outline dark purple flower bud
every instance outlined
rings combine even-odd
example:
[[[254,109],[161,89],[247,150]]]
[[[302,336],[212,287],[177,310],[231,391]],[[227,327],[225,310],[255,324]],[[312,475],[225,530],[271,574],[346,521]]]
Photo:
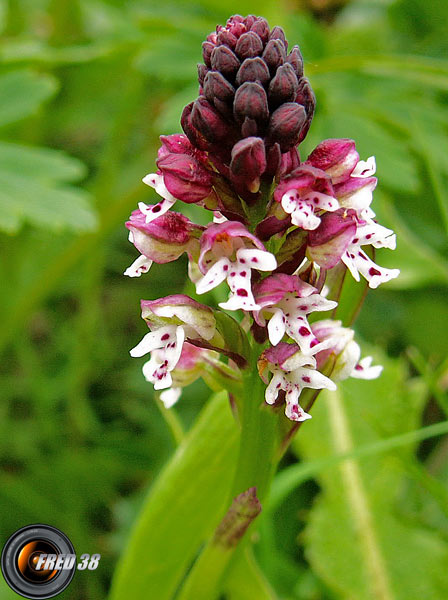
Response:
[[[267,97],[265,90],[260,84],[253,82],[246,82],[236,91],[234,102],[234,114],[236,119],[241,122],[247,117],[251,118],[259,122],[263,122],[269,118],[269,113]]]
[[[320,143],[313,151],[306,161],[313,166],[327,172],[332,178],[334,184],[344,181],[349,177],[359,160],[359,155],[355,147],[355,142],[350,139],[328,139]]]
[[[275,40],[273,39],[279,40],[283,43],[285,50],[287,49],[288,45],[288,43],[286,39],[285,34],[282,28],[278,26],[275,26],[272,30],[269,36],[269,40]]]
[[[243,137],[247,137],[256,136],[258,131],[258,129],[257,122],[253,119],[246,117],[241,127],[241,133]]]
[[[210,68],[211,66],[211,57],[212,53],[215,48],[214,44],[208,41],[202,43],[202,53],[204,62],[206,66]]]
[[[316,101],[314,93],[307,79],[303,77],[299,82],[299,88],[296,97],[296,102],[304,106],[307,115],[307,119],[300,133],[299,143],[303,140],[308,132],[314,113],[315,105]]]
[[[185,133],[193,146],[202,150],[207,150],[209,146],[208,142],[200,132],[194,127],[192,123],[191,116],[193,110],[194,102],[190,102],[183,110],[181,117],[181,125]]]
[[[269,70],[265,62],[259,57],[254,58],[249,58],[244,61],[238,71],[236,78],[236,83],[238,87],[245,82],[252,81],[258,81],[264,86],[269,82],[270,78]]]
[[[213,180],[212,174],[192,156],[187,154],[170,154],[158,160],[157,165],[163,175],[166,187],[173,196],[178,199],[188,203],[196,203],[206,198],[211,192]]]
[[[219,71],[226,77],[232,78],[236,73],[240,65],[240,61],[228,46],[219,46],[214,49],[211,56],[211,65],[213,69]]]
[[[303,106],[293,103],[285,103],[274,112],[271,117],[268,129],[268,138],[271,143],[279,142],[282,152],[287,152],[290,148],[298,143],[301,130],[307,118],[305,110]]]
[[[204,94],[211,104],[217,98],[223,101],[230,101],[234,98],[235,91],[234,87],[228,82],[222,74],[216,71],[209,71],[206,76],[204,82]]]
[[[292,65],[294,69],[296,74],[299,79],[303,77],[303,58],[299,46],[295,45],[291,51],[286,58],[286,62]]]
[[[292,102],[295,100],[299,86],[296,74],[292,65],[287,63],[278,68],[275,76],[270,82],[268,95],[271,107],[276,107],[285,102]]]
[[[256,33],[252,32],[247,32],[240,37],[236,45],[235,50],[237,56],[241,59],[251,58],[260,55],[263,49],[263,44],[261,39]]]
[[[281,220],[274,216],[268,216],[262,221],[258,224],[256,228],[255,233],[258,238],[263,241],[269,240],[272,236],[278,233],[283,232],[290,226],[291,222],[289,217]]]
[[[268,42],[263,53],[262,57],[268,66],[270,70],[271,74],[274,74],[279,66],[280,66],[285,62],[286,58],[286,53],[285,48],[282,42],[277,39],[273,39]]]
[[[257,34],[265,44],[268,40],[270,31],[267,21],[263,18],[257,18],[253,25],[251,27],[251,31]]]
[[[246,27],[247,30],[250,30],[253,24],[257,21],[257,17],[253,15],[249,15],[244,19],[244,23]]]
[[[286,153],[282,154],[280,167],[277,175],[280,179],[284,177],[290,173],[300,165],[300,158],[297,150],[294,146]]]
[[[189,140],[185,135],[180,134],[168,135],[170,136],[161,135],[160,140],[162,144],[158,152],[158,159],[161,159],[166,156],[173,153],[176,154],[192,154],[197,151],[191,144]]]
[[[236,182],[239,186],[244,185],[251,193],[255,193],[259,190],[260,182],[260,176],[265,172],[266,166],[266,156],[264,143],[262,139],[257,137],[248,137],[238,142],[232,149],[232,158],[230,166],[231,174],[236,180]]]
[[[274,177],[281,165],[282,157],[280,146],[277,142],[272,146],[270,146],[267,152],[267,162],[266,173]]]
[[[208,71],[208,69],[205,64],[200,63],[197,65],[198,75],[198,80],[200,85],[202,86],[204,82],[205,77]]]
[[[199,97],[194,103],[191,115],[191,122],[192,124],[208,142],[213,143],[219,142],[228,139],[231,132],[229,124],[225,121],[218,111],[207,101],[205,97]]]
[[[232,51],[235,47],[237,43],[237,38],[234,34],[229,31],[225,30],[223,30],[219,32],[217,36],[217,40],[218,44],[228,46]]]
[[[354,236],[357,230],[356,215],[355,211],[351,210],[340,209],[339,211],[325,213],[321,218],[321,222],[318,228],[308,233],[308,247],[307,251],[309,258],[325,269],[331,269],[337,264],[348,247]]]

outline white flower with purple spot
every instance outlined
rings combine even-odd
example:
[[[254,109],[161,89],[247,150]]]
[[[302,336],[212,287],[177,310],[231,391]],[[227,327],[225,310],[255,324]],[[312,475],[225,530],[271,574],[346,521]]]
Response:
[[[138,202],[138,207],[145,216],[147,224],[170,210],[177,200],[168,190],[165,185],[163,175],[155,173],[150,173],[142,179],[143,183],[155,189],[155,190],[163,200],[153,205],[148,205],[142,202]]]
[[[361,379],[375,379],[381,374],[383,367],[379,365],[372,365],[372,357],[368,356],[361,359],[361,350],[359,345],[354,339],[354,330],[342,326],[341,321],[327,320],[321,320],[312,325],[313,334],[318,338],[321,343],[327,343],[327,348],[316,354],[317,368],[322,368],[331,355],[337,356],[332,371],[332,378],[337,381],[341,381],[350,377]]]
[[[371,245],[376,248],[384,248],[395,249],[396,245],[396,237],[393,231],[370,220],[367,222],[358,226],[354,237],[343,254],[341,258],[344,263],[350,271],[356,281],[360,281],[361,274],[368,282],[370,288],[375,289],[381,284],[398,277],[400,270],[384,268],[374,263],[372,259],[360,248],[364,245]]]
[[[201,251],[199,259],[199,268],[204,275],[196,284],[196,290],[198,294],[202,294],[216,287],[226,279],[231,292],[228,301],[219,304],[221,308],[232,310],[242,309],[247,311],[260,310],[254,299],[251,284],[251,270],[266,271],[273,271],[277,265],[275,256],[265,250],[263,244],[240,223],[228,221],[220,224],[210,224],[200,239]]]
[[[302,164],[279,183],[274,193],[274,197],[281,205],[284,211],[291,216],[292,224],[309,231],[316,229],[320,223],[320,212],[333,212],[339,209],[339,204],[334,194],[330,176],[323,171],[310,165]]]
[[[142,315],[151,330],[131,352],[131,356],[140,357],[151,352],[151,358],[143,367],[143,373],[146,379],[154,384],[156,390],[170,388],[172,384],[171,372],[177,366],[181,356],[183,346],[186,339],[198,339],[211,340],[215,334],[216,321],[210,308],[197,302],[185,295],[179,294],[152,301],[141,300]]]
[[[362,178],[366,178],[370,177],[374,175],[376,171],[376,162],[374,156],[370,156],[366,161],[361,160],[359,161],[350,175],[352,177]]]
[[[132,278],[139,277],[143,274],[148,272],[153,264],[152,260],[143,255],[141,255],[122,273],[127,276]]]
[[[142,369],[145,379],[153,384],[155,390],[159,390],[172,387],[172,378],[170,373],[176,366],[179,360],[182,350],[183,343],[185,339],[185,333],[182,326],[171,325],[167,325],[145,335],[138,345],[130,351],[131,357],[141,357],[151,352],[151,357],[149,361],[144,364]]]
[[[268,404],[275,404],[281,390],[285,391],[285,414],[291,420],[299,422],[312,418],[303,410],[299,403],[299,398],[303,388],[336,390],[336,386],[332,380],[316,370],[316,361],[314,357],[304,355],[296,345],[281,342],[276,346],[265,351],[260,360],[262,367],[266,368],[273,374],[265,393],[265,399]]]
[[[316,312],[332,310],[337,306],[337,302],[328,300],[318,293],[314,287],[304,282],[297,276],[280,273],[268,277],[255,287],[255,296],[257,304],[261,306],[261,310],[255,314],[255,318],[259,325],[265,325],[265,319],[268,314],[272,315],[268,323],[268,333],[270,342],[275,346],[280,342],[286,334],[296,342],[304,353],[308,355],[314,354],[322,349],[322,345],[313,334],[306,315]]]
[[[324,210],[328,212],[333,212],[339,208],[339,204],[336,198],[317,192],[310,192],[301,198],[297,190],[292,190],[285,193],[282,198],[281,204],[283,209],[286,213],[291,215],[291,223],[306,230],[314,230],[320,225],[320,217],[315,214],[315,212]]]

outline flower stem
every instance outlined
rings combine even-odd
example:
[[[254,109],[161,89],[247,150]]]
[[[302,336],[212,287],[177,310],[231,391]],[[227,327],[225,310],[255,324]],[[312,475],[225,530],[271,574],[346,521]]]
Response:
[[[246,372],[243,382],[243,393],[239,403],[241,428],[240,447],[234,480],[229,499],[228,506],[233,506],[236,498],[254,487],[255,501],[264,504],[277,464],[277,444],[279,415],[264,403],[265,386],[257,371],[257,361],[262,349],[260,346],[254,344],[250,368]],[[178,596],[179,600],[213,600],[219,596],[225,572],[237,548],[241,547],[241,539],[247,540],[245,533],[251,522],[247,522],[247,526],[241,529],[238,539],[233,538],[231,545],[222,544],[218,532],[206,546],[190,572]],[[251,521],[257,516],[255,513]]]
[[[240,446],[234,481],[229,499],[229,503],[239,494],[251,487],[257,487],[257,497],[261,502],[265,498],[276,467],[275,453],[277,440],[277,425],[279,417],[264,401],[265,385],[258,374],[256,364],[260,350],[244,379],[244,396],[242,401],[240,418],[241,424],[241,431]]]

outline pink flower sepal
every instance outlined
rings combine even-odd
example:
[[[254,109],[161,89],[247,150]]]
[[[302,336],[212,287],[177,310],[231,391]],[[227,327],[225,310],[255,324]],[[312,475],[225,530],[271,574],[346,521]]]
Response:
[[[307,254],[310,259],[325,269],[332,269],[341,259],[355,235],[357,228],[356,212],[352,211],[345,211],[341,209],[333,213],[327,213],[322,216],[319,227],[315,230],[309,233]]]
[[[191,257],[197,257],[199,250],[198,238],[203,231],[203,227],[194,224],[182,214],[171,212],[163,215],[152,221],[147,222],[145,216],[139,209],[132,213],[126,226],[129,230],[129,239],[142,255],[126,270],[125,274],[131,277],[139,276],[143,273],[148,271],[153,261],[160,264],[174,261],[185,252]]]
[[[214,179],[213,172],[207,168],[207,154],[194,148],[185,135],[177,134],[169,136],[161,136],[162,145],[158,153],[157,165],[163,177],[164,184],[169,193],[176,199],[189,203],[198,203],[210,195]]]
[[[183,325],[185,331],[186,337],[193,339],[198,338],[202,338],[206,340],[211,340],[215,334],[216,326],[216,321],[211,308],[196,301],[184,294],[175,294],[152,301],[144,300],[141,301],[142,318],[147,322],[150,328],[163,326],[167,324]]]
[[[355,147],[355,142],[350,139],[327,139],[320,143],[313,151],[305,163],[323,171],[331,177],[333,185],[346,181],[355,168],[359,160],[359,155]]]

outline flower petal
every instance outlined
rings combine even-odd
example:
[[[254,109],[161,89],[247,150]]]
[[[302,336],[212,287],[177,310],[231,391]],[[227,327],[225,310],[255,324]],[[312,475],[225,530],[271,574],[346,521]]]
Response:
[[[270,405],[274,404],[278,396],[279,390],[283,388],[284,384],[284,380],[283,375],[279,372],[275,372],[269,384],[266,389],[265,394],[265,401]]]
[[[275,309],[274,314],[269,321],[268,325],[268,329],[269,339],[272,345],[275,346],[281,341],[286,331],[285,318],[282,309]]]
[[[248,249],[240,248],[236,253],[237,258],[239,265],[247,266],[251,269],[255,269],[261,271],[271,271],[277,268],[277,262],[275,256],[271,253],[266,251],[255,249]]]
[[[354,378],[365,379],[373,379],[378,378],[384,368],[380,365],[371,366],[372,360],[373,360],[371,356],[367,356],[360,360],[358,364],[354,368],[350,376]]]
[[[227,282],[232,293],[227,302],[218,304],[220,307],[229,310],[235,310],[240,309],[248,311],[249,310],[258,310],[262,307],[256,304],[252,291],[251,284],[251,269],[240,262],[236,263],[231,263],[228,275],[227,276]]]
[[[199,295],[205,293],[216,287],[225,280],[232,265],[232,263],[225,257],[223,257],[214,264],[207,272],[200,281],[197,282],[196,287],[196,291]]]
[[[160,399],[164,405],[167,409],[172,407],[178,401],[180,397],[182,392],[181,388],[172,387],[164,390],[160,395]]]
[[[137,346],[130,350],[130,355],[133,357],[140,357],[156,349],[162,348],[176,339],[176,329],[179,328],[175,325],[167,325],[149,333],[144,336]]]
[[[158,195],[165,199],[171,201],[173,205],[177,200],[168,190],[165,185],[163,175],[159,174],[151,173],[142,178],[143,183],[155,189]]]
[[[313,389],[327,389],[333,391],[337,389],[336,384],[330,379],[315,369],[309,369],[301,367],[288,375],[293,383],[301,387],[305,387]]]
[[[392,250],[396,248],[396,237],[393,231],[377,223],[371,221],[366,224],[361,226],[358,226],[353,242],[359,245],[372,245],[376,248],[387,248]]]
[[[173,205],[175,201],[172,201],[168,199],[163,199],[162,201],[156,204],[152,205],[147,205],[143,202],[139,202],[138,206],[141,212],[145,215],[146,219],[146,224],[154,220],[169,211],[169,210]]]
[[[288,394],[286,397],[286,401],[285,414],[289,419],[297,422],[301,422],[312,418],[310,414],[306,413],[299,404],[289,400]],[[292,396],[292,393],[289,395]]]
[[[354,267],[368,282],[371,289],[375,289],[381,284],[398,277],[400,270],[398,269],[387,269],[377,265],[359,248],[353,249],[353,252],[349,249],[346,254],[348,254]],[[345,256],[343,256],[343,260],[353,274],[352,270],[345,260]]]
[[[327,311],[336,308],[338,303],[336,301],[328,300],[318,293],[314,293],[305,298],[301,298],[296,300],[296,306],[294,307],[293,316],[298,316],[301,314],[309,314],[316,311]]]
[[[297,226],[308,231],[316,230],[319,226],[321,221],[319,217],[315,215],[313,209],[310,204],[304,202],[300,202],[297,206],[296,210],[292,213],[291,218],[292,223]]]
[[[327,210],[325,211],[332,212],[338,210],[340,207],[337,199],[329,195],[319,192],[312,191],[303,197],[303,198],[309,205],[314,207],[314,209]]]
[[[351,177],[364,178],[370,177],[375,174],[376,170],[376,164],[375,157],[371,156],[365,161],[359,161],[354,169],[351,174]]]
[[[145,256],[141,255],[125,270],[124,275],[131,277],[140,277],[143,273],[147,273],[153,263],[153,261]]]

